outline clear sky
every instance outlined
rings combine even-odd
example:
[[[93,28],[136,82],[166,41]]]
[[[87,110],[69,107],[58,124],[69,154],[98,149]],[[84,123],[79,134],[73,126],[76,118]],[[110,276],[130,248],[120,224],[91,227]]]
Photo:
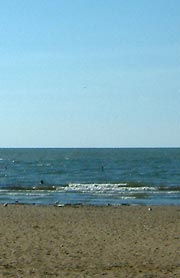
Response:
[[[1,1],[0,19],[0,147],[180,147],[180,141],[180,0],[175,0],[83,0],[31,0],[27,1],[17,0]]]

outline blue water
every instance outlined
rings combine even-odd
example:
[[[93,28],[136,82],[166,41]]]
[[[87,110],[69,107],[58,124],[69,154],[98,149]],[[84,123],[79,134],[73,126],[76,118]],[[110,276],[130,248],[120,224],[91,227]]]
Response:
[[[41,204],[45,205],[54,204],[67,204],[102,205],[139,204],[150,205],[148,204],[165,205],[180,205],[180,148],[156,148],[104,149],[55,149],[0,149],[0,203],[14,203]]]

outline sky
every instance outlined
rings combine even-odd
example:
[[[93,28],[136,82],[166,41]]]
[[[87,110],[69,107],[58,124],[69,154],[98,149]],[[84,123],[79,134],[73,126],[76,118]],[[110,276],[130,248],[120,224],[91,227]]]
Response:
[[[180,147],[180,0],[126,0],[32,0],[28,1],[16,0],[1,1],[0,19],[0,147]]]

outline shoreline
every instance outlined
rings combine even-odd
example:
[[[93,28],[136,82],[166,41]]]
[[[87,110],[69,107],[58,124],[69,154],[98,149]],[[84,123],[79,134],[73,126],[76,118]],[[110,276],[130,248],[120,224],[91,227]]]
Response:
[[[89,207],[100,208],[112,207],[116,208],[121,207],[153,207],[151,208],[156,207],[180,207],[180,205],[176,204],[147,204],[141,203],[143,204],[129,203],[111,204],[92,204],[74,203],[68,203],[62,204],[64,203],[58,203],[58,202],[53,204],[53,203],[46,204],[38,203],[27,203],[21,202],[23,203],[16,201],[18,202],[9,203],[11,202],[4,202],[0,203],[0,207],[5,206],[21,206],[44,207],[83,207]]]
[[[17,204],[0,205],[0,217],[1,221],[0,230],[1,239],[0,260],[0,277],[38,277],[68,277],[72,278],[81,277],[118,277],[153,278],[157,277],[164,278],[180,277],[180,265],[179,261],[180,249],[179,243],[180,239],[180,206],[151,206],[152,210],[148,210],[149,206],[143,205],[96,206],[88,205],[66,205],[62,207],[51,205],[27,205]]]

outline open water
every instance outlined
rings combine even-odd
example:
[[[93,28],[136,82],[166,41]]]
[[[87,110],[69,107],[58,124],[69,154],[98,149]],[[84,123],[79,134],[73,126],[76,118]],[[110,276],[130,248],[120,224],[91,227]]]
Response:
[[[140,148],[88,149],[61,149],[51,148],[49,149],[0,149],[0,203],[19,203],[48,205],[53,204],[61,205],[70,204],[97,205],[115,205],[128,204],[161,205],[180,205],[180,148]]]

